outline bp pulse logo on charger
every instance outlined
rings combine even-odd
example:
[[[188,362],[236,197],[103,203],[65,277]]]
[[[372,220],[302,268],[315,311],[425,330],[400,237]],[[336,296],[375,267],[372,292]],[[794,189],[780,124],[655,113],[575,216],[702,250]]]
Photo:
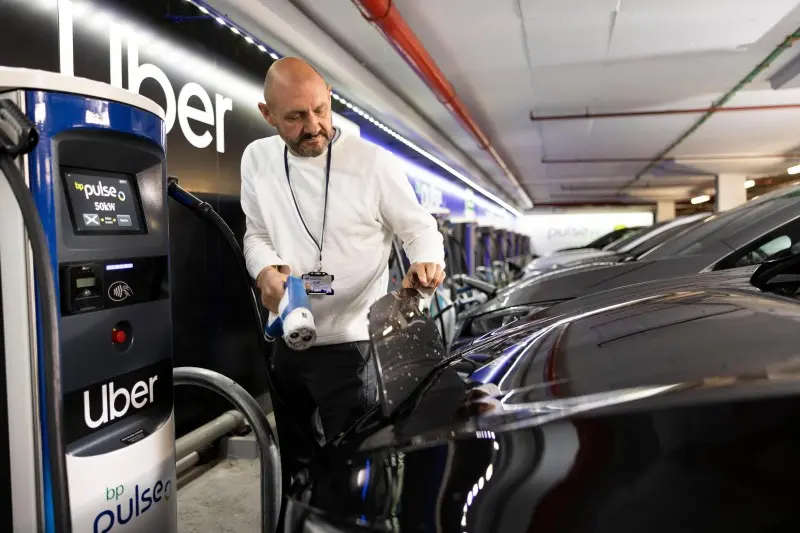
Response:
[[[123,203],[127,198],[123,190],[119,190],[113,186],[106,185],[99,181],[95,184],[85,184],[75,181],[74,184],[75,189],[84,193],[86,199],[89,200],[94,197],[107,198],[115,199]],[[94,206],[97,211],[116,211],[116,204],[112,202],[95,201]]]
[[[108,533],[118,526],[123,526],[147,513],[153,506],[168,500],[172,497],[172,483],[170,479],[156,481],[152,486],[148,485],[143,486],[137,483],[134,487],[119,485],[112,487],[106,487],[104,496],[106,504],[111,506],[98,513],[93,522],[93,533]]]

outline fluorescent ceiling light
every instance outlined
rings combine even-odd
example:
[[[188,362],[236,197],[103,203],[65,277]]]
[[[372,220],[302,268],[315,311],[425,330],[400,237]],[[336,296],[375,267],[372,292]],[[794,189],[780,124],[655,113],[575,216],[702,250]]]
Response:
[[[706,195],[701,195],[691,199],[691,203],[697,205],[695,204],[699,204],[707,202],[710,200],[710,196]]]
[[[800,174],[800,165],[795,165],[787,169],[787,173],[791,175]]]
[[[749,179],[744,182],[744,187],[747,189],[754,187],[756,184],[755,180]]]

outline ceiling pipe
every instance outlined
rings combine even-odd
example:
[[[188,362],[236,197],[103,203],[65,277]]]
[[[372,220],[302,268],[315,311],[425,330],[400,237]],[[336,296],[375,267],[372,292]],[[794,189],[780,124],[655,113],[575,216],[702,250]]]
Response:
[[[677,109],[634,111],[555,115],[535,115],[531,111],[530,120],[536,122],[587,120],[618,118],[628,118],[647,117],[724,112],[743,112],[789,110],[795,110],[800,109],[800,104],[780,104],[774,105],[736,106],[724,107],[688,108]]]
[[[768,159],[800,159],[800,154],[766,154],[764,155],[742,155],[708,156],[697,155],[689,156],[680,156],[660,159],[660,161],[676,162],[707,161],[724,161],[745,160]],[[628,158],[586,158],[568,159],[564,158],[542,159],[540,163],[553,165],[564,164],[592,164],[615,163],[629,163],[650,162],[653,158],[645,157],[632,157]]]
[[[737,84],[713,103],[711,107],[712,111],[707,111],[685,132],[648,162],[643,169],[636,174],[634,178],[621,187],[618,192],[621,192],[639,180],[667,155],[698,129],[712,116],[729,101],[741,90],[771,65],[771,63],[787,50],[792,47],[795,42],[800,39],[800,28],[798,28],[788,36],[766,57],[740,80]]]
[[[437,99],[446,107],[475,139],[481,148],[489,154],[520,194],[523,208],[528,209],[532,207],[532,201],[516,177],[471,115],[433,59],[408,25],[391,0],[352,0],[365,19],[378,28],[387,40],[436,95]]]

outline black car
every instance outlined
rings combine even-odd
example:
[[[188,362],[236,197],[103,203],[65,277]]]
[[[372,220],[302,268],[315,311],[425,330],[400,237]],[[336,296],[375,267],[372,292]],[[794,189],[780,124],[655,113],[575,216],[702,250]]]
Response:
[[[800,183],[769,193],[731,210],[710,217],[638,257],[636,261],[618,263],[614,260],[599,260],[593,263],[562,268],[516,284],[498,292],[493,299],[467,309],[459,318],[458,337],[469,338],[484,334],[534,307],[541,308],[591,293],[641,282],[760,263],[768,259],[800,251]]]
[[[701,215],[685,224],[673,226],[632,247],[627,247],[624,249],[615,249],[609,248],[605,251],[613,252],[609,255],[601,257],[574,260],[563,264],[563,267],[569,267],[589,265],[600,262],[626,262],[638,260],[652,250],[660,246],[669,240],[687,231],[692,227],[701,223],[707,216]]]
[[[433,325],[409,295],[392,294],[377,302],[369,318],[382,404],[327,448],[324,470],[312,464],[307,479],[288,492],[286,531],[321,532],[366,532],[617,533],[796,532],[800,526],[800,453],[800,292],[800,256],[777,262],[644,284],[577,299],[520,320],[446,358]],[[455,364],[480,354],[486,360],[465,378],[456,371]]]
[[[708,217],[706,213],[696,214],[661,222],[632,233],[602,250],[591,250],[553,255],[535,259],[525,267],[520,277],[514,283],[524,280],[531,279],[562,268],[584,265],[613,263],[617,262],[638,260],[641,256]]]

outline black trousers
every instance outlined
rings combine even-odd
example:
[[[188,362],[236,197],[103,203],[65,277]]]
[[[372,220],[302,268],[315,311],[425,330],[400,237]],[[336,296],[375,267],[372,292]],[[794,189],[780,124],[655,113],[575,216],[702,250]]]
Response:
[[[377,384],[375,368],[370,356],[369,341],[312,347],[307,350],[297,352],[288,348],[282,339],[276,339],[270,364],[271,380],[277,396],[273,401],[280,450],[284,496],[288,492],[293,476],[304,469],[314,458],[317,431],[314,421],[317,410],[320,418],[325,440],[330,441],[346,430],[362,415],[377,403]]]

